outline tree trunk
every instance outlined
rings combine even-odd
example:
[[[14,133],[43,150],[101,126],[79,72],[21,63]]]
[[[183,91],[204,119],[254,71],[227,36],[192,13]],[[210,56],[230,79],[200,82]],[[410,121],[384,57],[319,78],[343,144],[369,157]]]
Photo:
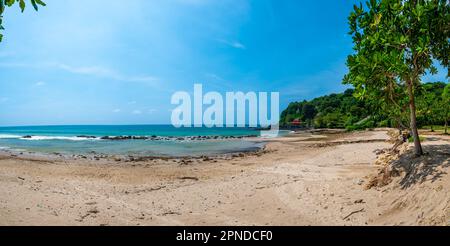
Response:
[[[423,150],[421,145],[418,131],[417,127],[416,116],[416,111],[414,94],[412,81],[408,81],[407,83],[409,100],[410,112],[410,122],[411,132],[413,136],[414,140],[414,152],[416,156],[420,156],[423,155]]]
[[[445,134],[448,134],[448,120],[445,120]]]
[[[445,115],[445,120],[444,133],[447,134],[448,134],[448,124],[449,114],[448,110],[446,110]],[[445,107],[449,107],[448,105]]]

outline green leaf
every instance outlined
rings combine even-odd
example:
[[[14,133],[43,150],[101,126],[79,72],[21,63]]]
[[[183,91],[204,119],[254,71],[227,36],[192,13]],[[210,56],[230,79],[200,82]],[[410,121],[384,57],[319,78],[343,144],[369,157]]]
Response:
[[[1,15],[3,12],[5,7],[4,2],[3,0],[0,0],[0,18],[1,20]]]
[[[6,0],[6,2],[5,2],[8,7],[10,7],[14,4],[15,0]]]
[[[19,3],[20,8],[23,13],[25,8],[25,4],[24,0],[20,0]]]
[[[436,67],[435,66],[431,66],[430,69],[430,74],[434,75],[438,73],[438,71]]]
[[[37,4],[38,4],[42,6],[46,6],[46,5],[43,1],[39,0],[35,0]]]
[[[36,2],[36,0],[31,0],[32,5],[35,10],[38,11],[38,6]]]

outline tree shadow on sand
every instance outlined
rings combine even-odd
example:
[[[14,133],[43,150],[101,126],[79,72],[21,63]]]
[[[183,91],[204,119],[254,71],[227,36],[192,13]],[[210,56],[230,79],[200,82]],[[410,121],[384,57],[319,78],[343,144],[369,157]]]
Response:
[[[448,174],[443,170],[450,166],[450,146],[446,144],[444,145],[428,145],[424,146],[425,155],[421,157],[415,157],[413,151],[409,150],[400,156],[397,160],[392,163],[392,167],[397,170],[404,172],[405,174],[400,183],[403,189],[410,187],[415,184],[419,183],[419,184],[427,180],[434,182],[446,174]]]

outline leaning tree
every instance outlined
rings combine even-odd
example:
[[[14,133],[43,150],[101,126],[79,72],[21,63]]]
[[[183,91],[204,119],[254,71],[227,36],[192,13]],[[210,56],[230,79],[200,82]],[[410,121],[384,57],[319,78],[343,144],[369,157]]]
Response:
[[[438,62],[448,70],[450,49],[450,6],[448,0],[370,0],[364,5],[355,6],[349,17],[349,22],[354,45],[354,53],[348,57],[347,64],[349,71],[344,79],[344,83],[353,85],[356,90],[356,96],[363,98],[377,99],[390,102],[393,108],[402,108],[401,102],[406,98],[409,111],[410,130],[414,140],[415,152],[417,156],[423,155],[416,122],[416,113],[415,90],[421,83],[421,77],[428,73],[437,73],[434,62]]]

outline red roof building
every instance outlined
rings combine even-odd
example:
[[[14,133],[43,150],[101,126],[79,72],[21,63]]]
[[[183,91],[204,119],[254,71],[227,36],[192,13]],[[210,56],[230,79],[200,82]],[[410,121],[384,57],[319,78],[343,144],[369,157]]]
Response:
[[[300,119],[296,119],[291,122],[291,126],[300,126],[302,123]]]

